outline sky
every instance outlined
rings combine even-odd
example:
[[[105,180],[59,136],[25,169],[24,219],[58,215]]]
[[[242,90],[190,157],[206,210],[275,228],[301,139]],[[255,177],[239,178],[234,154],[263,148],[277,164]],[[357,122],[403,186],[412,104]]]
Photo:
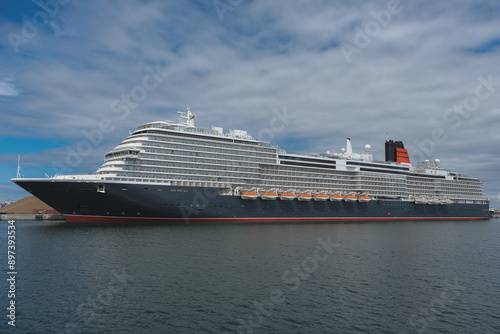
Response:
[[[441,167],[481,179],[492,206],[500,208],[500,19],[500,3],[496,0],[474,1],[414,0],[366,1],[298,0],[276,1],[244,0],[126,0],[122,1],[20,0],[0,2],[0,201],[14,201],[29,194],[9,181],[16,176],[19,154],[22,177],[42,177],[63,173],[93,173],[103,162],[103,157],[140,124],[160,120],[177,120],[177,111],[193,110],[197,127],[247,130],[254,136],[280,146],[290,153],[309,153],[340,152],[347,137],[351,138],[354,152],[363,153],[365,144],[370,144],[375,160],[384,160],[384,143],[387,138],[404,141],[412,162],[439,159]]]

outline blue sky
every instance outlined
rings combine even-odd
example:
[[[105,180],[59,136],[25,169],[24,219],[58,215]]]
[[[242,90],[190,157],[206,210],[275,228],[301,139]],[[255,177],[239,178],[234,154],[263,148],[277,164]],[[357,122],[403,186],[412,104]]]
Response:
[[[339,152],[348,136],[352,139],[354,151],[361,151],[368,142],[376,159],[384,159],[383,147],[387,134],[394,140],[403,140],[413,161],[440,158],[442,167],[484,179],[486,193],[496,207],[500,207],[499,147],[500,91],[500,4],[496,1],[322,1],[256,1],[244,0],[128,1],[21,0],[0,2],[0,201],[19,199],[27,194],[9,181],[16,173],[17,155],[21,154],[22,176],[52,175],[58,172],[92,173],[103,163],[103,156],[140,124],[151,121],[177,118],[177,112],[189,105],[196,116],[196,125],[202,127],[220,126],[226,129],[244,129],[256,136],[269,129],[277,112],[290,115],[283,127],[273,132],[272,142],[291,152]],[[85,153],[80,160],[71,159],[71,153],[78,150]]]

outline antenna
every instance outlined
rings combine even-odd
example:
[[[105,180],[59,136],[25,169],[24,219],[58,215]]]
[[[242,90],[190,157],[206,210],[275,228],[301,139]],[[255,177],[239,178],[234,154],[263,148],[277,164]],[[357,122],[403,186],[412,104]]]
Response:
[[[17,178],[21,178],[20,171],[21,167],[20,166],[20,155],[18,155],[17,171],[16,179]]]
[[[192,113],[189,106],[187,106],[187,110],[186,112],[182,112],[178,111],[179,115],[180,113],[181,122],[183,118],[184,119],[186,120],[185,124],[182,124],[188,128],[193,128],[195,127],[194,122],[195,115],[193,114]]]

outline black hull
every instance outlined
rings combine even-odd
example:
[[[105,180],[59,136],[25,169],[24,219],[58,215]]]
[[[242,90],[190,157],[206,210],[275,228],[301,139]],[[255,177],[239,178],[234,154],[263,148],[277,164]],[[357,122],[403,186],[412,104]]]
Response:
[[[213,221],[290,221],[336,221],[359,220],[418,220],[429,219],[434,220],[457,219],[491,219],[488,204],[465,204],[437,205],[423,204],[394,200],[373,200],[367,203],[353,202],[314,201],[282,200],[242,199],[238,196],[221,194],[218,188],[188,187],[146,183],[128,183],[74,180],[34,179],[15,179],[14,182],[64,215],[68,221],[165,221],[180,222]]]

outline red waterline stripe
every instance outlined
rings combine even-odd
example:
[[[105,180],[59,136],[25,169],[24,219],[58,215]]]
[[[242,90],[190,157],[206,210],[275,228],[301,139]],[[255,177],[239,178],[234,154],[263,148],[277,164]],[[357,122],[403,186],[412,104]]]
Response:
[[[279,222],[300,221],[305,222],[320,221],[383,221],[406,220],[485,220],[490,218],[488,217],[367,217],[332,217],[328,218],[314,217],[297,217],[263,218],[185,218],[151,218],[129,217],[86,216],[71,215],[65,215],[67,222],[222,222]]]

